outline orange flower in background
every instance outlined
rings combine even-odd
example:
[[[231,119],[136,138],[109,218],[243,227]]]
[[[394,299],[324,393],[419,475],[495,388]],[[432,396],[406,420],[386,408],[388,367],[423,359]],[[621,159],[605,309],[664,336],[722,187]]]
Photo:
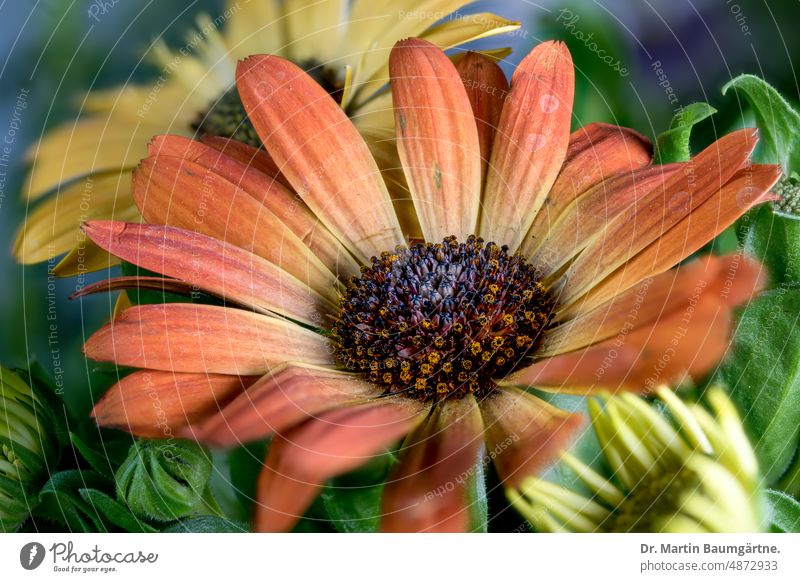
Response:
[[[405,438],[384,490],[381,528],[386,531],[461,531],[470,529],[469,477],[487,452],[507,487],[513,487],[554,460],[580,426],[581,416],[558,410],[526,389],[589,393],[595,390],[639,390],[709,372],[726,350],[733,307],[747,301],[761,285],[760,267],[739,256],[707,257],[670,269],[706,244],[751,207],[766,200],[780,172],[777,166],[748,164],[757,136],[750,128],[723,137],[687,163],[654,167],[648,140],[628,129],[593,123],[570,134],[574,73],[567,47],[554,41],[538,45],[521,63],[509,85],[493,61],[470,53],[455,65],[428,41],[412,39],[396,44],[389,62],[400,158],[422,241],[401,228],[383,179],[361,136],[333,99],[300,68],[277,56],[252,56],[238,65],[239,95],[265,149],[218,139],[201,143],[174,136],[157,137],[134,175],[132,193],[147,224],[100,221],[85,224],[86,234],[107,252],[166,277],[112,278],[82,291],[150,287],[222,298],[225,305],[169,304],[134,306],[90,338],[84,348],[90,358],[141,368],[115,385],[93,409],[97,423],[150,437],[178,434],[221,448],[273,436],[258,486],[256,530],[287,531],[306,510],[327,479],[354,468]]]

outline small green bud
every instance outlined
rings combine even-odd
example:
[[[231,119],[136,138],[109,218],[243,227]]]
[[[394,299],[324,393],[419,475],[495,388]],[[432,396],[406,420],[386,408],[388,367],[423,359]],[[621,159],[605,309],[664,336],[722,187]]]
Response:
[[[28,516],[30,509],[36,505],[39,489],[48,476],[49,464],[53,462],[58,450],[56,438],[48,430],[54,425],[53,413],[42,398],[19,375],[0,365],[0,532],[15,531]]]
[[[774,193],[780,196],[780,200],[773,202],[773,208],[776,213],[796,218],[800,218],[800,184],[795,173],[791,176],[783,176],[773,188]]]
[[[203,499],[211,474],[212,467],[208,451],[204,447],[189,441],[169,440],[142,440],[133,445],[126,459],[116,473],[117,493],[118,499],[127,505],[138,516],[159,521],[170,521],[194,514],[203,506]]]

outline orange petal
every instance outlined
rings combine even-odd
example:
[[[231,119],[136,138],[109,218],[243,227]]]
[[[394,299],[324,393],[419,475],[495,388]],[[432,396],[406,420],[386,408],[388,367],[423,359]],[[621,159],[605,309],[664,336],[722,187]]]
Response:
[[[620,173],[631,173],[649,164],[652,158],[652,147],[648,139],[632,129],[603,123],[591,123],[577,130],[571,134],[564,164],[540,211],[536,216],[521,248],[522,253],[529,256],[538,246],[540,242],[571,203],[594,186]]]
[[[90,337],[84,345],[84,353],[93,360],[114,362],[119,365],[179,372],[201,372],[240,375],[258,375],[279,364],[290,360],[322,365],[332,365],[327,343],[323,337],[288,321],[232,308],[188,304],[158,304],[137,306],[126,310],[114,321],[106,325]]]
[[[243,249],[197,233],[171,227],[109,221],[92,221],[83,226],[84,232],[103,249],[122,259],[146,269],[187,282],[198,289],[265,312],[272,312],[313,325],[320,325],[324,317],[335,312],[336,306],[275,265]]]
[[[134,173],[132,183],[133,196],[146,221],[157,224],[164,224],[201,233],[254,253],[283,269],[332,301],[336,302],[336,277],[287,226],[281,219],[242,189],[215,171],[185,159],[168,156],[157,156],[144,159]]]
[[[179,373],[151,370],[141,370],[128,375],[106,392],[92,410],[92,416],[100,426],[121,429],[139,437],[156,438],[170,438],[175,436],[180,427],[209,417],[255,381],[257,377],[247,376],[243,377],[226,375],[198,373]]]
[[[383,497],[381,529],[388,532],[466,532],[470,526],[470,502],[468,492],[471,482],[479,476],[478,464],[483,462],[483,422],[475,399],[470,396],[462,399],[448,400],[436,406],[425,422],[410,435],[404,444],[399,461],[386,484]]]
[[[780,176],[780,167],[770,165],[753,165],[739,171],[715,194],[672,228],[663,234],[604,280],[592,288],[585,296],[570,307],[564,302],[565,313],[576,313],[588,310],[630,288],[638,282],[667,270],[686,257],[697,251],[728,227],[753,206],[769,200],[773,195],[768,191]]]
[[[742,259],[741,255],[727,255],[722,257],[710,256],[691,262],[662,274],[647,279],[611,300],[570,320],[548,332],[546,339],[537,356],[550,356],[579,349],[615,336],[622,338],[636,328],[685,309],[701,295],[717,299],[720,303],[733,307],[745,301],[764,285],[763,267]]]
[[[404,242],[391,199],[369,150],[363,139],[342,110],[323,88],[297,66],[279,57],[259,54],[240,62],[237,71],[237,84],[242,102],[267,151],[304,201],[337,237],[363,262]]]
[[[218,174],[251,196],[269,211],[258,216],[259,231],[254,236],[269,237],[269,242],[275,247],[286,244],[285,239],[301,240],[330,272],[338,274],[343,281],[360,272],[358,263],[297,195],[285,186],[283,178],[267,168],[265,159],[272,161],[264,151],[233,140],[213,141],[210,137],[202,143],[178,136],[159,136],[152,140],[150,148],[151,155],[161,155],[185,158],[203,166]],[[285,268],[291,272],[293,265],[287,258]],[[293,233],[294,237],[285,233],[287,228]],[[256,160],[257,166],[250,165],[250,160]],[[214,146],[222,148],[223,156]],[[205,189],[210,185],[202,180]],[[239,235],[240,239],[248,241],[244,236]],[[268,258],[275,253],[270,251]]]
[[[618,175],[595,186],[571,203],[561,214],[558,219],[542,237],[536,251],[529,255],[529,261],[537,266],[544,275],[548,276],[556,272],[597,238],[602,235],[609,222],[643,198],[648,193],[659,187],[682,166],[676,163],[675,165],[650,166],[628,173]]]
[[[425,408],[423,404],[404,398],[388,398],[370,403],[337,409],[323,414],[274,439],[270,445],[265,466],[260,475],[257,487],[257,502],[254,527],[256,531],[269,532],[289,530],[311,503],[326,479],[357,467],[395,442],[422,420]]]
[[[719,361],[727,349],[731,324],[731,309],[713,297],[700,296],[697,301],[680,311],[649,325],[638,328],[624,336],[611,339],[576,352],[555,356],[513,373],[502,382],[509,385],[529,386],[566,392],[589,394],[598,389],[615,390],[649,391],[661,384],[676,385],[687,375],[698,377],[710,371]]]
[[[234,139],[230,139],[217,136],[205,135],[199,138],[202,143],[218,151],[228,157],[236,160],[244,164],[249,168],[258,170],[262,173],[274,178],[286,187],[290,188],[288,182],[280,173],[277,165],[263,148],[257,148]],[[150,155],[158,155],[158,151],[149,150]],[[164,150],[165,155],[179,155]]]
[[[381,392],[377,387],[352,375],[330,369],[291,363],[280,366],[271,371],[247,391],[199,426],[188,427],[183,435],[210,445],[222,447],[231,446],[264,438],[274,433],[280,433],[291,427],[328,410],[379,396]]]
[[[398,138],[398,150],[425,240],[436,242],[454,234],[461,241],[475,233],[481,196],[481,161],[477,127],[470,102],[455,66],[438,47],[419,39],[410,39],[396,43],[390,55],[391,86]]]
[[[572,60],[566,45],[559,42],[550,41],[539,44],[522,60],[512,79],[511,90],[501,116],[486,181],[482,215],[480,221],[480,234],[485,240],[508,245],[513,252],[518,249],[556,178],[565,158],[569,139],[574,87],[574,74]]]
[[[608,225],[604,233],[590,244],[569,268],[562,279],[560,287],[560,300],[562,304],[568,304],[653,242],[657,242],[672,227],[699,207],[721,189],[737,170],[745,164],[757,141],[755,129],[743,129],[727,135],[710,146],[686,164],[683,171],[672,176],[665,182],[663,188],[657,188],[645,196],[641,201],[618,216]]]
[[[582,416],[563,411],[524,391],[512,387],[500,389],[480,403],[486,429],[486,442],[498,473],[507,487],[516,487],[528,476],[538,473],[555,460],[575,435],[582,423]]]
[[[466,89],[477,125],[481,156],[481,170],[482,180],[485,178],[493,145],[504,103],[508,93],[509,85],[504,73],[494,61],[479,53],[470,51],[457,61],[456,68]]]

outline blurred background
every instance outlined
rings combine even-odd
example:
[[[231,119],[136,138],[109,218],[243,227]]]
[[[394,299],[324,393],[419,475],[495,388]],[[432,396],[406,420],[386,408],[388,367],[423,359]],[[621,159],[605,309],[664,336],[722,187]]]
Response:
[[[0,132],[5,154],[0,161],[0,262],[0,359],[5,365],[23,366],[34,357],[51,373],[62,377],[67,404],[78,414],[88,413],[93,397],[107,385],[91,377],[80,349],[83,339],[107,319],[108,309],[83,309],[84,303],[67,301],[76,283],[48,277],[48,264],[22,268],[11,259],[9,251],[17,228],[30,210],[20,197],[26,167],[24,153],[46,130],[74,116],[85,91],[153,78],[156,70],[140,57],[155,38],[161,37],[178,47],[200,13],[220,14],[221,0],[205,0],[185,3],[148,0],[0,0]],[[800,54],[800,38],[793,29],[800,15],[798,0],[681,0],[632,2],[625,0],[565,2],[513,0],[478,2],[464,9],[464,13],[490,10],[524,25],[505,42],[515,50],[504,65],[508,73],[531,46],[543,39],[558,38],[568,43],[576,63],[577,79],[574,125],[605,121],[630,126],[651,137],[665,130],[676,110],[695,101],[707,101],[720,112],[701,124],[693,136],[699,146],[742,122],[741,108],[734,95],[721,96],[720,89],[726,81],[745,71],[763,76],[794,103],[799,97],[792,57]],[[90,15],[101,6],[105,10],[99,22]],[[103,297],[86,300],[108,303]]]

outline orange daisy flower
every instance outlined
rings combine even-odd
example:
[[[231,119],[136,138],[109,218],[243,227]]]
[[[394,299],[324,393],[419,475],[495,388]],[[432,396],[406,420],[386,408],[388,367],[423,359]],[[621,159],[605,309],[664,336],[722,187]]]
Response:
[[[199,142],[171,135],[154,139],[133,178],[133,196],[147,224],[97,221],[83,227],[94,242],[119,258],[166,276],[111,279],[82,291],[149,287],[221,297],[225,305],[181,303],[133,306],[89,339],[84,348],[89,358],[140,368],[111,389],[92,411],[98,423],[148,437],[179,435],[220,447],[273,437],[259,482],[255,529],[269,531],[289,530],[330,477],[347,472],[406,436],[383,494],[382,530],[391,531],[462,531],[470,528],[469,484],[478,464],[489,458],[510,488],[551,462],[581,425],[581,417],[552,407],[527,388],[588,393],[597,389],[638,391],[709,371],[726,351],[732,307],[746,301],[760,287],[760,267],[739,256],[703,258],[669,270],[708,242],[752,206],[766,200],[780,172],[777,166],[748,164],[757,133],[747,128],[723,137],[686,164],[653,166],[649,141],[630,129],[593,123],[570,134],[574,73],[567,47],[557,41],[540,44],[521,63],[509,85],[497,65],[474,53],[453,64],[441,50],[420,39],[398,42],[391,55],[390,70],[400,157],[422,240],[402,230],[377,165],[359,133],[330,96],[296,65],[276,56],[252,56],[239,64],[236,85],[265,150],[222,140]]]

